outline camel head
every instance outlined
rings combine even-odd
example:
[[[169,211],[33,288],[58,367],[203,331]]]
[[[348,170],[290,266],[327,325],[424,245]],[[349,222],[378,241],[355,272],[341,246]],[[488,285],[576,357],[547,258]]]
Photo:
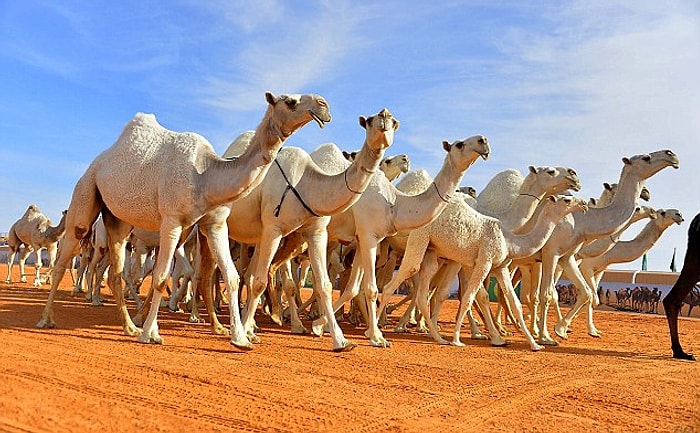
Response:
[[[623,168],[623,172],[634,172],[639,178],[643,180],[648,178],[665,168],[670,166],[674,168],[679,168],[679,159],[677,155],[670,150],[662,150],[646,154],[642,154],[627,158],[622,159],[624,164]]]
[[[461,171],[465,171],[480,157],[486,161],[490,153],[490,149],[487,137],[481,135],[477,135],[468,138],[455,141],[451,145],[448,141],[443,141],[443,149],[448,152],[448,157],[452,164]]]
[[[343,156],[350,162],[352,162],[354,161],[356,157],[358,152],[356,151],[351,152],[343,151],[342,152]]]
[[[659,217],[656,219],[655,223],[659,226],[663,228],[671,227],[674,223],[680,225],[684,220],[684,219],[680,211],[676,209],[657,209],[656,212]]]
[[[288,95],[284,94],[276,97],[270,92],[266,92],[265,96],[268,103],[268,112],[271,124],[279,131],[281,138],[285,139],[312,120],[316,121],[320,128],[324,127],[326,123],[331,121],[331,116],[329,106],[325,99],[319,95],[311,94],[306,94],[300,95],[296,94]]]
[[[523,184],[526,182],[533,188],[536,184],[536,189],[550,195],[560,194],[568,190],[579,191],[581,188],[580,180],[575,170],[568,167],[538,167],[528,166],[529,172]]]
[[[475,188],[470,186],[461,186],[457,191],[470,196],[476,199],[478,194]]]
[[[390,181],[395,180],[399,175],[403,173],[407,173],[410,169],[410,160],[408,155],[402,154],[389,157],[385,158],[380,164],[380,168],[385,174]]]
[[[552,209],[551,212],[557,212],[557,214],[563,218],[566,215],[576,211],[587,212],[589,208],[587,201],[573,196],[560,196],[550,195],[547,199]]]
[[[380,112],[368,118],[361,116],[359,118],[360,125],[367,131],[366,142],[370,149],[379,152],[384,150],[393,144],[394,134],[399,128],[400,122],[384,107]]]
[[[640,193],[640,198],[643,200],[648,202],[650,200],[651,196],[650,190],[648,189],[646,185],[642,185],[642,189]]]
[[[630,222],[632,223],[640,220],[646,218],[652,219],[656,219],[658,214],[656,210],[649,206],[636,206],[632,218]]]

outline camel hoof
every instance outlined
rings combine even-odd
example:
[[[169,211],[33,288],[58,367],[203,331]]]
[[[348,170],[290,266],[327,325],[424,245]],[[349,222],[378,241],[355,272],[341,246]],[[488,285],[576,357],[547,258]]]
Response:
[[[477,334],[472,334],[470,338],[473,340],[487,340],[488,338],[487,336],[481,333]]]
[[[673,354],[673,358],[676,359],[693,361],[697,361],[696,357],[693,354],[684,352],[685,351],[680,351],[678,352],[674,352]]]
[[[47,319],[42,319],[37,323],[36,328],[43,329],[52,329],[56,328],[56,324],[53,320]]]
[[[603,334],[597,331],[593,331],[595,332],[589,332],[588,334],[592,337],[597,338],[601,338]]]
[[[250,351],[254,349],[253,344],[249,341],[239,342],[232,340],[231,339],[230,344],[239,349],[243,351]]]
[[[323,324],[319,325],[317,324],[313,324],[312,327],[312,334],[317,337],[322,337],[324,332],[324,326]]]
[[[387,340],[382,338],[382,339],[371,341],[373,340],[370,340],[370,344],[374,347],[381,348],[390,348],[393,344]]]
[[[399,325],[394,328],[394,332],[397,333],[407,333],[409,332],[406,327],[405,325]]]
[[[279,315],[275,314],[273,314],[269,316],[272,321],[279,326],[283,326],[283,322]]]
[[[538,343],[545,346],[558,346],[559,344],[558,342],[550,338],[549,339],[543,338],[541,338],[537,340]]]
[[[450,344],[457,347],[465,347],[466,345],[459,340],[453,340]]]
[[[302,326],[300,327],[292,327],[291,332],[292,334],[297,335],[307,335],[311,332],[309,330]]]
[[[132,337],[139,337],[141,336],[143,332],[140,328],[133,326],[125,326],[123,330],[124,335]]]
[[[491,345],[493,347],[506,347],[510,345],[511,344],[507,341],[504,341],[500,342],[492,342]]]
[[[535,345],[531,346],[531,350],[534,352],[540,351],[544,349],[544,346],[537,344],[533,344]]]
[[[342,346],[333,348],[332,351],[338,353],[343,352],[347,352],[352,351],[356,346],[357,348],[357,344],[354,343],[349,341],[345,341]]]
[[[146,333],[142,333],[137,340],[141,343],[148,344],[153,344],[162,345],[163,343],[163,339],[158,334],[152,335],[147,335]]]
[[[443,338],[438,338],[440,339],[436,339],[436,342],[440,345],[449,345],[451,344],[450,341],[447,340]]]
[[[565,340],[569,338],[568,337],[566,330],[566,326],[564,326],[557,324],[554,328],[556,335]]]
[[[229,329],[222,325],[217,325],[219,326],[212,326],[212,333],[215,335],[222,335],[226,336],[230,335]]]
[[[169,304],[168,308],[169,312],[174,313],[183,313],[184,311],[178,306],[174,308],[172,308]]]

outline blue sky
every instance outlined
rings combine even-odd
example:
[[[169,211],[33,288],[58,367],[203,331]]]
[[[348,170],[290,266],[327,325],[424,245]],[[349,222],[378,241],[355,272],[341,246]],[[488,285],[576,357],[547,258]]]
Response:
[[[685,251],[688,222],[700,211],[699,179],[700,149],[700,4],[696,1],[564,1],[560,2],[420,1],[184,1],[55,2],[0,0],[0,203],[0,232],[5,232],[32,202],[56,222],[69,203],[73,187],[93,158],[116,140],[126,122],[138,111],[151,112],[170,130],[199,132],[221,153],[241,131],[255,128],[265,111],[264,93],[321,93],[330,103],[334,121],[321,130],[311,123],[286,142],[310,151],[329,140],[348,150],[358,150],[365,136],[356,119],[387,107],[402,123],[389,154],[408,153],[414,169],[424,168],[435,176],[444,158],[440,142],[483,133],[489,137],[493,155],[469,169],[462,183],[480,189],[498,172],[511,167],[525,172],[528,165],[572,166],[582,178],[581,198],[599,197],[603,182],[618,181],[622,157],[669,148],[680,155],[681,169],[665,169],[648,181],[654,208],[680,208],[687,223],[669,228],[649,255],[650,270],[667,270],[675,247],[680,264]],[[623,239],[630,239],[641,226],[635,225]],[[639,268],[640,261],[617,268]]]

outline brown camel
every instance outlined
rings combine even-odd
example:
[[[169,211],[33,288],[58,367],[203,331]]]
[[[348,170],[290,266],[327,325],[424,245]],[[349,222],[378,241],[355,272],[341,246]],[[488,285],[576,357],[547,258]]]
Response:
[[[678,318],[683,301],[700,279],[700,213],[694,217],[689,227],[688,234],[688,244],[683,266],[679,276],[676,282],[668,294],[663,300],[663,304],[669,327],[673,357],[677,359],[682,359],[696,361],[694,354],[684,352],[680,343],[678,333]]]

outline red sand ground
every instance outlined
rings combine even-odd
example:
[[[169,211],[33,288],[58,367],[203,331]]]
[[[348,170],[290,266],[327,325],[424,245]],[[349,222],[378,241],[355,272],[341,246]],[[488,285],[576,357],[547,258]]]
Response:
[[[242,353],[230,345],[226,337],[211,335],[206,324],[188,324],[185,314],[162,311],[158,318],[165,345],[143,345],[122,334],[114,306],[92,307],[81,298],[71,298],[68,276],[60,288],[55,306],[58,330],[35,329],[48,294],[48,288],[35,289],[29,284],[0,284],[0,332],[1,354],[0,432],[162,431],[391,432],[482,432],[486,431],[529,432],[700,432],[700,363],[671,360],[666,321],[662,315],[596,311],[596,324],[606,334],[598,340],[587,336],[582,317],[575,319],[569,341],[533,354],[517,331],[506,348],[492,348],[488,342],[468,340],[468,329],[463,334],[467,347],[438,346],[424,335],[385,333],[394,346],[386,350],[370,347],[361,330],[342,322],[344,334],[359,345],[352,353],[332,354],[330,337],[295,336],[259,316],[261,342],[252,352]],[[700,355],[700,318],[683,318],[680,323],[681,339],[686,349]],[[444,335],[452,332],[456,302],[448,300],[440,320]],[[228,323],[226,310],[220,320]]]

